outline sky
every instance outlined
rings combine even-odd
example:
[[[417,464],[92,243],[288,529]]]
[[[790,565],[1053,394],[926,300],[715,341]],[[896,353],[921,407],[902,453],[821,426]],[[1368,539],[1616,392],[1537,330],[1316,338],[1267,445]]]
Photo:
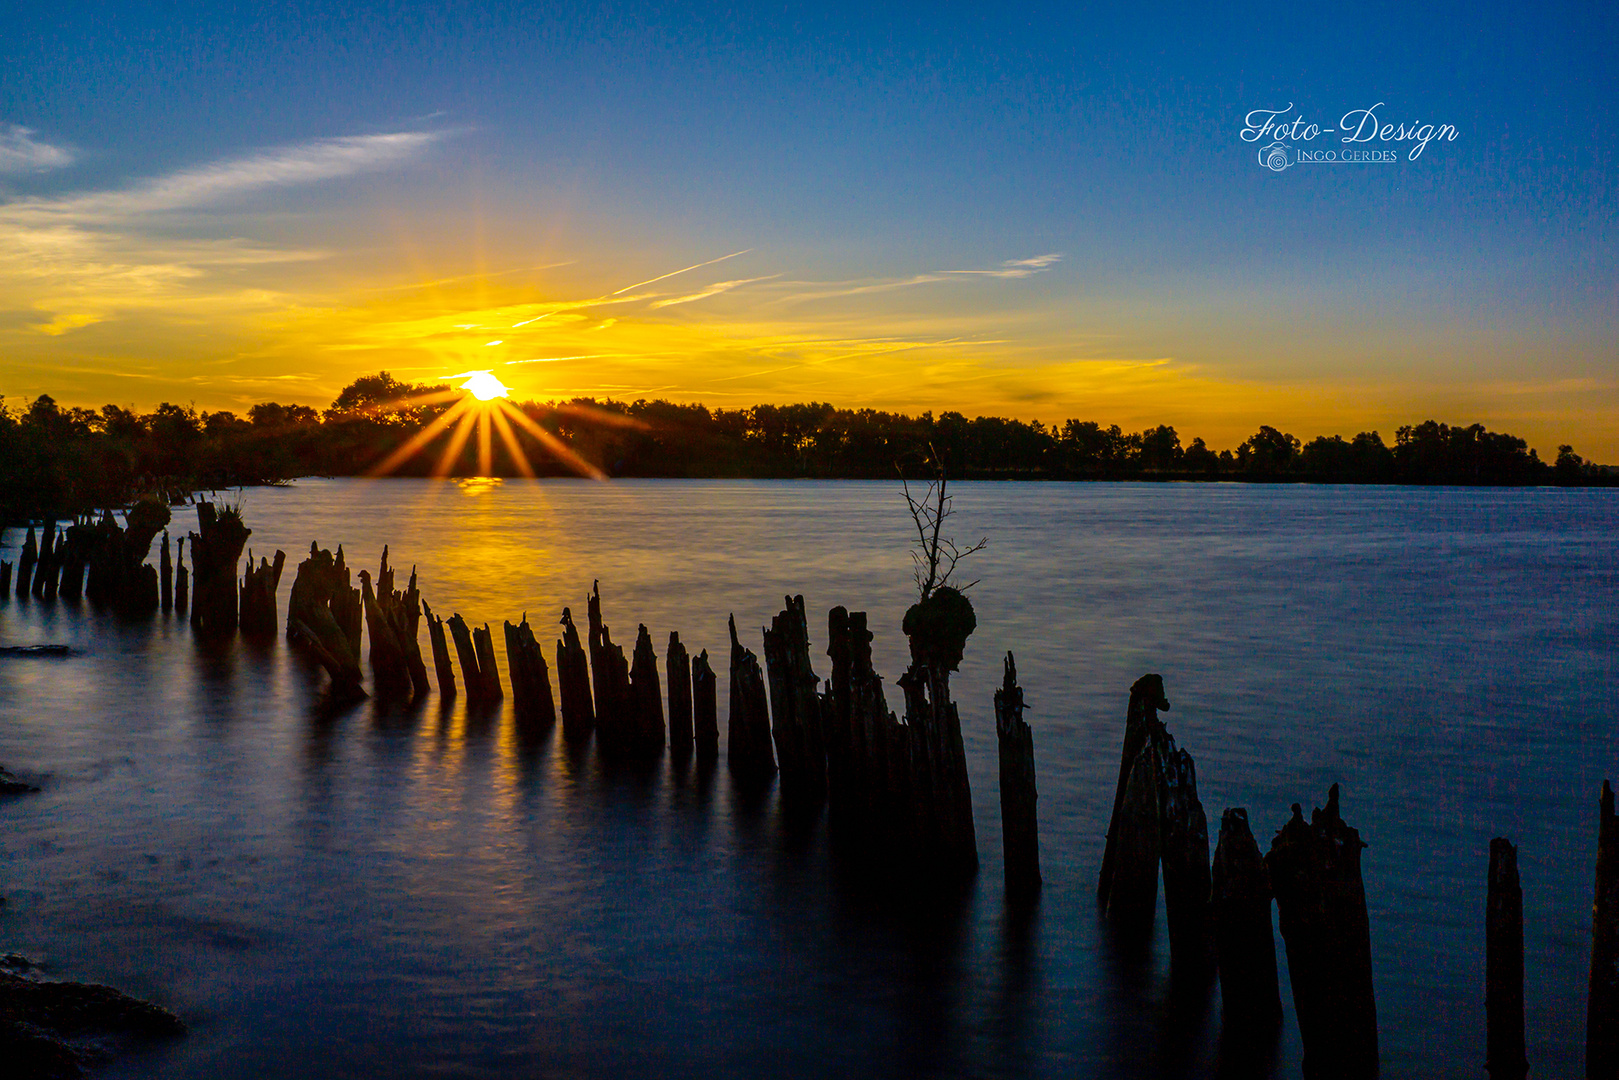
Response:
[[[1305,439],[1438,420],[1519,433],[1548,458],[1566,441],[1591,460],[1619,463],[1619,283],[1615,255],[1619,10],[1597,4],[1141,8],[1068,4],[274,4],[14,4],[0,19],[0,393],[11,408],[46,392],[65,405],[154,407],[160,400],[239,412],[262,400],[325,406],[355,377],[384,369],[410,382],[490,369],[521,398],[664,398],[723,407],[815,400],[850,407],[1174,427],[1222,449],[1269,423]]]

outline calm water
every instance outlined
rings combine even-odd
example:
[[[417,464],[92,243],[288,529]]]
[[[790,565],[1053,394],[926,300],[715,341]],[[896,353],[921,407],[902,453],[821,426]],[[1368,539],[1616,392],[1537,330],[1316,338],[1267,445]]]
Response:
[[[1385,1076],[1483,1075],[1483,899],[1489,837],[1518,842],[1525,893],[1529,1059],[1538,1076],[1580,1071],[1597,789],[1616,775],[1619,497],[1600,491],[960,483],[957,539],[991,539],[968,566],[980,624],[954,686],[964,722],[983,870],[967,902],[918,911],[889,910],[839,871],[822,835],[784,831],[775,804],[738,801],[723,762],[711,777],[660,766],[626,776],[570,756],[555,737],[524,746],[506,712],[468,715],[464,705],[331,710],[319,692],[325,676],[285,647],[205,646],[174,618],[128,624],[74,605],[0,601],[0,643],[71,643],[68,660],[0,660],[0,761],[46,790],[2,805],[0,947],[43,959],[55,976],[108,982],[172,1006],[193,1025],[191,1037],[111,1068],[119,1076],[1200,1076],[1218,1056],[1219,1003],[1170,1010],[1164,931],[1145,963],[1115,956],[1099,928],[1093,898],[1130,682],[1148,670],[1164,674],[1171,731],[1196,757],[1205,807],[1246,806],[1263,845],[1296,800],[1312,807],[1340,780],[1346,819],[1362,831]],[[817,671],[826,676],[824,612],[835,603],[869,610],[892,707],[905,652],[898,625],[911,593],[906,513],[893,485],[848,483],[394,481],[309,481],[243,496],[255,552],[288,551],[280,608],[309,540],[344,545],[352,566],[374,566],[385,541],[436,610],[492,624],[527,613],[541,634],[599,578],[614,639],[632,645],[638,621],[716,656],[724,712],[726,614],[734,612],[752,647],[786,591],[807,596]],[[992,696],[1004,650],[1015,651],[1035,733],[1046,892],[1029,926],[1004,917]],[[1300,1049],[1284,981],[1287,1022],[1274,1074],[1296,1076]]]

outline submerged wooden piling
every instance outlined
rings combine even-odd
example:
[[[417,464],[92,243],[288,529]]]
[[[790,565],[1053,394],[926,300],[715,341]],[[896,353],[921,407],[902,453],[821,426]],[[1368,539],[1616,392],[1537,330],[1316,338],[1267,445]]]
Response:
[[[698,756],[706,761],[717,757],[718,746],[717,707],[717,680],[705,649],[693,660],[691,676],[694,740]]]
[[[556,723],[556,710],[547,666],[542,649],[534,635],[525,615],[517,627],[505,621],[504,629],[515,716],[520,724],[537,733],[548,729]]]
[[[481,702],[488,698],[488,683],[481,669],[482,657],[467,623],[458,613],[453,613],[446,621],[461,669],[462,681],[469,699]]]
[[[30,594],[34,569],[38,559],[38,543],[35,533],[34,526],[30,523],[28,527],[25,540],[21,551],[17,568],[16,595],[20,598],[27,598]]]
[[[775,773],[776,765],[771,745],[770,722],[764,678],[757,656],[740,644],[733,615],[728,619],[731,644],[729,710],[727,757],[732,772],[746,782],[761,782]]]
[[[446,700],[453,699],[457,693],[456,681],[446,638],[443,618],[434,616],[424,599],[421,606],[427,619],[431,646],[440,696]]]
[[[1272,1034],[1282,1017],[1271,914],[1272,895],[1267,869],[1243,807],[1224,810],[1212,866],[1210,911],[1216,950],[1226,1039],[1242,1044],[1258,1041]]]
[[[185,616],[189,609],[189,572],[184,560],[185,537],[180,537],[177,542],[176,557],[175,614]]]
[[[1098,888],[1098,903],[1104,910],[1111,906],[1113,883],[1119,848],[1119,835],[1132,772],[1141,753],[1147,745],[1149,732],[1157,720],[1157,710],[1170,708],[1164,693],[1162,678],[1157,674],[1142,675],[1131,687],[1126,726],[1114,802],[1106,838]],[[1156,886],[1153,887],[1153,903],[1156,904]]]
[[[1604,780],[1600,798],[1593,909],[1592,949],[1588,988],[1586,1074],[1588,1078],[1610,1078],[1619,1076],[1619,821],[1615,818],[1614,793],[1608,781]]]
[[[199,532],[191,534],[195,580],[190,622],[195,631],[214,636],[234,634],[238,627],[238,586],[236,568],[244,546],[251,532],[242,522],[239,512],[232,508],[220,511],[207,501],[199,500],[197,504]]]
[[[385,545],[381,558],[376,587],[373,591],[369,574],[362,570],[360,574],[362,585],[361,595],[369,637],[373,684],[379,697],[410,695],[414,697],[424,695],[429,688],[425,667],[420,651],[418,632],[421,606],[414,567],[406,591],[394,589],[394,569],[388,565],[388,549]]]
[[[772,618],[771,626],[763,632],[763,648],[768,676],[772,731],[783,798],[810,801],[821,799],[826,793],[826,754],[823,730],[822,701],[818,691],[819,681],[810,664],[804,597],[800,595],[786,597],[784,610]]]
[[[1524,1033],[1524,974],[1522,898],[1515,847],[1505,838],[1494,838],[1490,845],[1486,915],[1486,968],[1487,1068],[1492,1080],[1522,1080],[1528,1073]]]
[[[1123,800],[1108,838],[1108,850],[1114,856],[1103,911],[1118,924],[1142,931],[1152,925],[1156,910],[1162,830],[1160,819],[1159,769],[1155,750],[1150,742],[1136,756],[1125,786]]]
[[[564,607],[560,623],[564,631],[556,646],[559,692],[564,737],[571,740],[581,739],[589,735],[595,726],[595,713],[593,705],[590,673],[587,656],[569,609]]]
[[[343,697],[363,696],[358,630],[351,636],[346,625],[350,611],[359,611],[360,593],[350,585],[349,571],[343,563],[341,545],[336,556],[312,542],[309,556],[298,565],[289,595],[287,622],[287,639],[308,648],[331,676],[334,694]],[[179,582],[184,582],[183,570]],[[177,608],[180,602],[177,589]]]
[[[693,684],[690,658],[677,632],[671,632],[666,652],[665,669],[667,683],[669,742],[672,753],[677,757],[690,752],[694,738],[693,721]]]
[[[898,681],[905,698],[906,751],[910,766],[908,801],[914,869],[927,877],[964,878],[976,874],[978,862],[971,796],[958,709],[949,694],[949,676],[959,665],[967,639],[976,627],[976,618],[969,600],[956,589],[941,586],[907,610],[902,628],[908,638],[912,664]]]
[[[0,560],[0,597],[9,596],[13,570],[13,564],[8,561]]]
[[[474,649],[478,659],[478,671],[482,682],[483,690],[482,695],[485,700],[498,701],[504,698],[491,631],[487,623],[472,630]]]
[[[173,569],[170,548],[170,535],[166,528],[162,535],[159,570],[160,604],[161,611],[166,615],[172,611],[174,602],[173,591]],[[271,632],[275,629],[272,625]]]
[[[98,532],[93,524],[76,522],[65,530],[61,560],[61,574],[57,594],[64,599],[78,599],[83,595],[85,572],[95,547]]]
[[[251,549],[240,588],[239,626],[242,633],[250,637],[274,638],[279,628],[276,606],[276,592],[283,573],[286,557],[284,551],[277,549],[273,561],[261,558],[259,567],[254,567]],[[165,533],[165,563],[167,550]]]
[[[627,732],[626,749],[640,755],[657,755],[663,751],[666,739],[662,694],[658,675],[656,653],[646,624],[639,624],[629,681],[629,697],[632,707],[633,723]]]
[[[53,514],[48,514],[43,524],[38,555],[31,590],[34,597],[47,601],[55,599],[59,569],[56,525]]]
[[[1037,893],[1042,884],[1039,860],[1037,813],[1037,796],[1032,729],[1022,718],[1025,706],[1022,688],[1018,685],[1014,656],[1008,651],[1004,663],[1003,685],[995,692],[993,701],[999,752],[999,770],[1006,892],[1010,899],[1026,899]]]
[[[593,690],[598,745],[603,752],[611,754],[627,750],[635,742],[632,734],[635,724],[629,682],[629,665],[621,646],[612,642],[609,628],[603,620],[599,582],[593,582],[592,592],[587,598],[590,670]]]
[[[1158,785],[1160,805],[1160,854],[1172,963],[1177,974],[1186,975],[1207,972],[1211,961],[1207,931],[1207,917],[1210,894],[1209,844],[1206,816],[1198,796],[1194,762],[1188,751],[1176,749],[1173,738],[1165,732],[1163,751],[1156,757],[1161,770]]]
[[[1307,824],[1297,803],[1292,817],[1276,835],[1265,861],[1276,900],[1281,932],[1286,946],[1294,1004],[1304,1050],[1303,1072],[1306,1077],[1369,1078],[1378,1075],[1379,1052],[1366,901],[1360,866],[1361,850],[1366,846],[1355,829],[1343,822],[1339,809],[1339,786],[1332,784],[1325,808],[1317,808]]]

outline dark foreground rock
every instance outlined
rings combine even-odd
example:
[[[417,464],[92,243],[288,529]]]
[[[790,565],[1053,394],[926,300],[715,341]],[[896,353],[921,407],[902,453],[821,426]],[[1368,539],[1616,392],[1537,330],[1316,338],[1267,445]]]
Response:
[[[117,1042],[172,1037],[186,1034],[185,1024],[169,1011],[99,984],[38,981],[0,970],[0,1067],[7,1075],[46,1078],[82,1077],[85,1068],[108,1056]]]
[[[8,795],[32,793],[39,793],[39,788],[19,780],[1,765],[0,767],[0,795]]]

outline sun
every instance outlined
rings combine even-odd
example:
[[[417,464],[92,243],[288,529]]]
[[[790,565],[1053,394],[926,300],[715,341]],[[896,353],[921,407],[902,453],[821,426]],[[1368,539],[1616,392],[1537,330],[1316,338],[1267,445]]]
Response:
[[[490,371],[479,371],[471,373],[467,381],[461,384],[460,388],[468,391],[481,402],[510,396],[510,388],[504,385]]]

